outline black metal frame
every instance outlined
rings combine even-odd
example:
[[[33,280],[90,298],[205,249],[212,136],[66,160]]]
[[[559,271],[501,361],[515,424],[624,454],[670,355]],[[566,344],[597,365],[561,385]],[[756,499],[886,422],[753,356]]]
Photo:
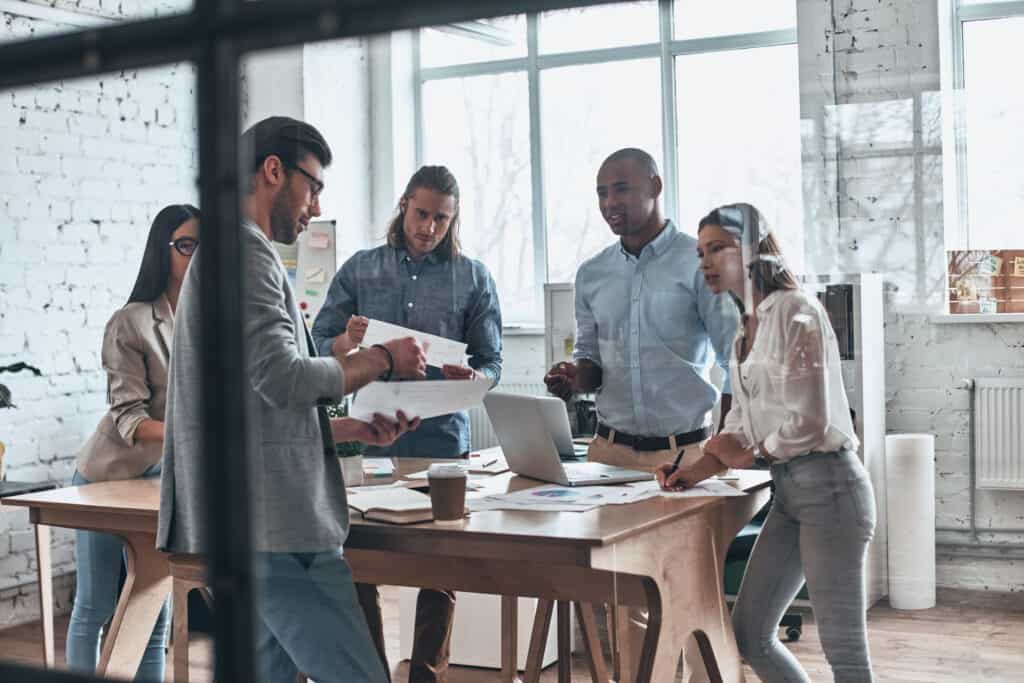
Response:
[[[206,226],[238,226],[240,221],[240,177],[238,171],[239,103],[238,72],[241,56],[252,51],[329,39],[359,36],[517,13],[600,4],[611,0],[459,0],[451,2],[417,2],[413,0],[196,0],[193,12],[0,45],[0,89],[188,61],[197,66],[198,137],[201,205]],[[200,257],[206,277],[202,299],[203,369],[203,451],[216,457],[205,457],[210,582],[219,601],[214,620],[216,682],[258,681],[252,644],[251,549],[248,488],[236,484],[247,479],[247,464],[244,454],[245,418],[242,397],[241,244],[236,230],[206,230]],[[0,661],[0,681],[96,681],[94,677],[28,668]]]

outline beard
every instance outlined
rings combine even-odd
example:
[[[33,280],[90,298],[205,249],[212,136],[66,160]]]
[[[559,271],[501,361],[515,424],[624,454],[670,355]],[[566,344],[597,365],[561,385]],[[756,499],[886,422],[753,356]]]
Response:
[[[271,207],[270,216],[270,229],[274,241],[283,244],[293,244],[298,236],[298,221],[296,217],[296,211],[286,186],[277,194]]]

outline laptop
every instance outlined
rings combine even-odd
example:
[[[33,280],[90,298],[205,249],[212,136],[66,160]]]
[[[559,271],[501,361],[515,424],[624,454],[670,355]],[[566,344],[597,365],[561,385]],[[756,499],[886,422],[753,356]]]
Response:
[[[590,462],[562,463],[562,457],[572,458],[576,455],[564,402],[558,398],[491,392],[485,396],[483,402],[498,441],[511,471],[522,476],[567,486],[606,485],[649,480],[654,477],[651,473]]]

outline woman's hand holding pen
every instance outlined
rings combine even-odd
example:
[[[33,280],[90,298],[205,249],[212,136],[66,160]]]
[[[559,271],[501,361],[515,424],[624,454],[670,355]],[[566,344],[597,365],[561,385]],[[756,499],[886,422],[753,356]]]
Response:
[[[667,463],[660,466],[655,472],[658,483],[663,490],[678,491],[690,488],[695,485],[698,481],[691,481],[692,478],[691,473],[687,467],[678,467],[677,465]]]

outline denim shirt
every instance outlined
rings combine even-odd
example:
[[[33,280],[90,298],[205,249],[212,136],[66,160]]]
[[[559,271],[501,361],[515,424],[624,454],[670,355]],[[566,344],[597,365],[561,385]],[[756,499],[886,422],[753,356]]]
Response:
[[[345,262],[333,279],[325,301],[312,326],[312,335],[320,355],[330,355],[333,339],[344,332],[350,315],[360,315],[466,343],[470,366],[489,377],[495,385],[500,379],[502,358],[501,315],[495,283],[485,266],[479,261],[463,256],[450,260],[432,251],[416,263],[404,249],[384,246],[358,252]],[[452,458],[470,450],[470,430],[468,416],[464,411],[424,420],[417,430],[407,433],[388,448],[367,447],[366,454],[372,456]],[[427,367],[427,379],[443,379],[440,368]]]
[[[738,310],[726,294],[713,295],[700,270],[695,238],[679,232],[669,220],[663,230],[634,257],[618,243],[605,249],[579,267],[575,285],[575,306],[577,329],[574,358],[590,360],[603,368],[603,383],[596,395],[598,418],[612,429],[641,436],[664,436],[688,432],[710,424],[710,414],[719,394],[708,378],[712,358],[726,373],[724,392],[730,394],[728,372],[731,345],[739,320]]]

